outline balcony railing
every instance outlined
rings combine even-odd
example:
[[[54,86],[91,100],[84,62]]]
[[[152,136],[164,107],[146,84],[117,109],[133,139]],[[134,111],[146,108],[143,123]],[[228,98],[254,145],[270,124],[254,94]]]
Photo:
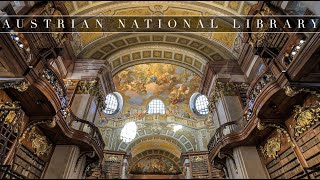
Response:
[[[52,67],[48,66],[47,65],[44,69],[42,76],[47,81],[50,83],[56,95],[56,96],[60,102],[60,107],[58,107],[58,111],[60,111],[62,115],[63,126],[68,128],[69,129],[75,130],[79,132],[80,133],[85,133],[89,138],[93,140],[94,144],[90,144],[91,140],[87,141],[91,146],[97,146],[96,150],[100,152],[97,153],[101,155],[105,145],[102,137],[98,128],[92,123],[88,121],[79,118],[75,115],[73,113],[70,109],[71,109],[68,103],[67,96],[67,92],[65,84],[58,74]],[[85,140],[83,139],[78,139],[81,140]]]
[[[247,123],[243,118],[240,118],[240,119],[233,121],[228,122],[223,124],[218,128],[217,128],[215,133],[213,137],[211,139],[208,144],[208,148],[209,152],[212,152],[218,143],[222,140],[229,135],[237,134],[237,133],[241,132]]]
[[[253,119],[254,115],[254,106],[258,97],[263,93],[267,86],[273,83],[275,79],[273,75],[270,71],[266,71],[266,72],[262,74],[254,80],[252,84],[249,88],[247,94],[249,98],[242,117],[236,120],[225,123],[220,126],[216,131],[214,135],[211,139],[207,146],[210,153],[211,158],[215,156],[219,150],[227,144],[240,140],[245,137],[243,133],[247,133],[246,135],[252,131],[255,127]]]
[[[89,134],[93,139],[97,145],[101,150],[103,150],[105,145],[101,134],[98,128],[91,122],[78,118],[74,113],[70,111],[70,116],[68,116],[67,121],[70,127],[76,130]]]

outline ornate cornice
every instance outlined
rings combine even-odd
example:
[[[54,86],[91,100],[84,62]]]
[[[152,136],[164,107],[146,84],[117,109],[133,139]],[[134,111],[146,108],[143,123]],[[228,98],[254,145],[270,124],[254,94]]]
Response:
[[[2,83],[4,84],[0,85],[0,89],[13,88],[19,91],[19,92],[23,92],[27,90],[30,85],[30,83],[26,80],[21,80],[23,81],[15,82],[10,82]]]
[[[215,104],[222,95],[225,96],[236,96],[238,91],[241,89],[246,88],[249,86],[245,83],[227,83],[217,82],[214,88],[209,97],[209,102],[208,109],[209,107],[209,112],[213,114],[215,111]]]
[[[294,114],[295,112],[294,119],[295,123],[296,123],[293,127],[294,131],[294,135],[295,137],[299,137],[299,136],[310,128],[317,122],[319,121],[320,117],[320,104],[319,102],[315,105],[313,105],[302,107],[298,105],[296,106],[295,107]]]

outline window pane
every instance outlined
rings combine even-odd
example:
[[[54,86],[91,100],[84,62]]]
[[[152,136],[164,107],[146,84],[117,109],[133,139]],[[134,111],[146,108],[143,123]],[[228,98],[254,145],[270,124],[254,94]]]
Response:
[[[109,93],[106,97],[105,103],[106,103],[105,113],[108,114],[114,114],[118,107],[118,101],[116,96],[112,93],[110,95]]]
[[[196,110],[197,110],[199,114],[204,115],[208,114],[208,105],[209,103],[205,95],[199,95],[196,99],[195,104]]]
[[[159,99],[154,99],[149,103],[148,110],[148,114],[157,114],[155,113],[165,114],[165,106],[163,102]]]
[[[125,125],[121,131],[120,135],[120,139],[124,141],[125,143],[129,143],[130,142],[135,138],[137,131],[137,126],[135,122],[130,122],[126,124]]]

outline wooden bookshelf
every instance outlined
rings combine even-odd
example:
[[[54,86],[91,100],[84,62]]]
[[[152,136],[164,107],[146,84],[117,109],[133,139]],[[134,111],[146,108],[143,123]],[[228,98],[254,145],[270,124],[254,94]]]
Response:
[[[13,172],[24,177],[24,178],[31,179],[40,179],[43,172],[45,168],[46,163],[38,157],[31,151],[22,145],[21,145],[19,149],[17,151],[15,159],[13,165]]]
[[[280,156],[276,158],[266,165],[270,178],[275,179],[288,179],[303,173],[303,169],[298,160],[292,148],[290,147],[288,147],[285,151],[278,155]]]

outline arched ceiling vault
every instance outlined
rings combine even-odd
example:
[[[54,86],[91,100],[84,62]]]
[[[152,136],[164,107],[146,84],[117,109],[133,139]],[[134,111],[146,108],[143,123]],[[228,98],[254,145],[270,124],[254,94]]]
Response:
[[[169,141],[161,139],[152,139],[154,140],[150,140],[142,141],[133,145],[133,146],[129,148],[131,149],[130,152],[132,156],[133,157],[134,157],[138,154],[143,152],[144,151],[154,149],[160,149],[169,152],[179,158],[182,151],[177,145]]]
[[[142,33],[138,34],[118,34],[98,39],[84,47],[79,46],[76,48],[78,53],[78,59],[75,64],[73,78],[80,78],[76,76],[84,72],[88,75],[97,73],[99,69],[104,63],[109,62],[111,66],[113,75],[127,67],[143,63],[162,62],[178,65],[186,68],[201,76],[205,66],[208,61],[216,62],[226,60],[232,60],[237,58],[231,52],[217,41],[207,39],[203,37],[192,34],[187,34],[161,33],[155,34]]]
[[[170,46],[175,45],[193,50],[206,57],[208,61],[210,60],[235,59],[238,55],[234,49],[234,43],[238,35],[235,33],[207,33],[173,34],[167,33],[153,34],[148,34],[100,33],[82,33],[73,35],[74,39],[75,51],[79,59],[91,59],[108,60],[109,56],[119,50],[122,50],[133,45],[141,44],[160,43]],[[66,1],[65,4],[68,10],[71,15],[126,15],[130,16],[139,15],[164,15],[168,16],[172,15],[193,16],[230,15],[242,15],[248,13],[252,5],[258,3],[255,1],[233,1],[229,2],[225,1],[208,2],[204,1],[189,1],[185,2],[181,1],[166,2],[146,1],[135,1],[131,2],[127,1],[122,2],[118,1],[96,2],[92,1]],[[229,30],[233,29],[230,23],[223,21],[217,21],[218,24]]]
[[[141,152],[132,157],[131,161],[129,163],[129,171],[135,166],[137,162],[138,162],[142,159],[147,158],[145,157],[156,156],[161,156],[169,159],[173,162],[174,162],[177,167],[179,167],[179,168],[181,172],[182,167],[182,164],[179,157],[181,155],[177,156],[173,154],[168,151],[163,150],[159,149],[150,149]]]

